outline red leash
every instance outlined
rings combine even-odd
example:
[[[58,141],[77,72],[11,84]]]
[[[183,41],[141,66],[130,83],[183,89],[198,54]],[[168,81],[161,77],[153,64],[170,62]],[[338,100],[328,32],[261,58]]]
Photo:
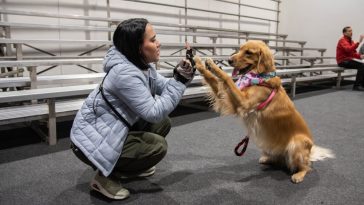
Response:
[[[234,150],[236,155],[238,156],[242,156],[245,152],[247,148],[249,140],[249,136],[245,136],[240,143],[238,143]],[[261,110],[266,107],[276,94],[276,90],[274,89],[272,89],[272,91],[269,96],[265,101],[258,105],[259,106],[255,109],[259,110],[257,111]],[[239,149],[242,145],[243,147],[242,149],[239,153]]]
[[[242,141],[238,144],[236,145],[238,146],[236,146],[234,151],[237,156],[242,156],[245,152],[247,148],[249,140],[249,136],[245,136],[244,140],[243,138]],[[243,144],[243,147],[241,151],[239,153],[239,149]]]
[[[245,138],[236,146],[234,151],[237,156],[242,156],[245,152],[247,148],[249,140],[249,136],[245,136]],[[258,107],[256,108],[258,111],[263,109],[264,108],[271,102],[277,91],[274,89],[273,88],[269,96],[265,101],[258,105]],[[242,149],[239,153],[239,149],[242,145],[243,147]]]

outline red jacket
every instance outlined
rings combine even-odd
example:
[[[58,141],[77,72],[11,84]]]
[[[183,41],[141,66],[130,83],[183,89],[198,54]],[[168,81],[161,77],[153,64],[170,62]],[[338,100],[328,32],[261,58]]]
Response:
[[[359,42],[354,43],[351,38],[349,38],[345,36],[343,36],[338,42],[336,52],[336,59],[338,64],[339,64],[344,61],[352,60],[354,58],[360,59],[360,55],[356,50],[356,49],[359,45]]]

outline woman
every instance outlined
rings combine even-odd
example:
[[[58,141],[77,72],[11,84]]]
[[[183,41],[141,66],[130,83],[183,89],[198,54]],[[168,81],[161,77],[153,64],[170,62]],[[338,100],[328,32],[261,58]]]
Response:
[[[154,174],[156,165],[166,155],[167,145],[165,138],[171,127],[171,123],[168,114],[173,111],[178,104],[188,83],[192,80],[194,73],[189,62],[185,60],[181,61],[180,66],[174,70],[174,78],[168,79],[160,75],[150,63],[159,61],[160,45],[152,26],[147,20],[138,18],[126,20],[119,24],[114,33],[113,38],[114,46],[109,49],[104,59],[104,70],[107,74],[101,84],[87,98],[75,118],[71,132],[72,150],[80,160],[98,170],[90,185],[95,190],[112,199],[123,199],[129,196],[129,191],[121,186],[119,179],[127,177],[146,177]],[[154,95],[159,95],[156,99]]]

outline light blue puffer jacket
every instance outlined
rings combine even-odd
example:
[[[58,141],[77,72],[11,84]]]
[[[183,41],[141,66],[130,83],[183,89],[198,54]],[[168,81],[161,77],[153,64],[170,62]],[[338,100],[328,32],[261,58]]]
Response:
[[[132,63],[114,47],[111,47],[107,53],[104,60],[104,71],[109,73],[105,79],[103,86],[105,95],[108,100],[123,117],[132,125],[140,118],[152,123],[156,123],[167,117],[175,108],[179,102],[186,88],[185,85],[173,79],[167,79],[156,72],[155,68],[151,66],[148,71],[144,73]],[[106,176],[110,174],[119,158],[128,132],[128,128],[113,112],[107,105],[98,91],[98,87],[90,93],[75,117],[71,131],[71,140],[100,171]],[[151,93],[159,94],[159,97],[154,98]]]

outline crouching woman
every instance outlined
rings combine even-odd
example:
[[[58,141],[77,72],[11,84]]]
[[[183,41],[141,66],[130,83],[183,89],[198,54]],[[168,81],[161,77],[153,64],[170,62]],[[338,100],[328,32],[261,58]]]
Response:
[[[113,45],[108,51],[104,60],[103,67],[106,74],[102,82],[87,98],[75,118],[71,132],[71,147],[76,156],[82,161],[94,168],[97,172],[90,184],[91,188],[112,199],[123,199],[129,196],[129,191],[122,186],[119,181],[121,178],[134,177],[146,177],[154,174],[156,164],[162,160],[167,151],[167,143],[165,138],[171,128],[171,122],[168,116],[175,108],[179,102],[189,82],[193,79],[194,72],[189,61],[182,60],[179,67],[175,68],[173,78],[165,78],[158,73],[151,63],[159,61],[160,45],[152,26],[146,19],[129,19],[120,23],[113,34]]]

